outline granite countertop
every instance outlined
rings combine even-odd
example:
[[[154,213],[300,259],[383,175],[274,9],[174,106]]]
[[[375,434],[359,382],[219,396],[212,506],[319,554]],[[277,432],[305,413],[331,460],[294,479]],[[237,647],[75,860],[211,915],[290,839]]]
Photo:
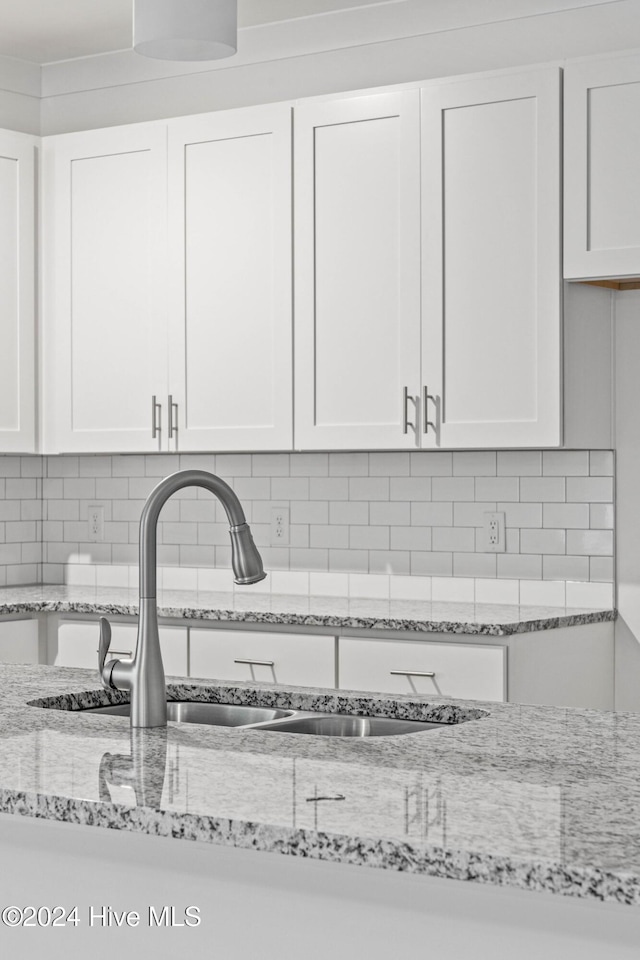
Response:
[[[558,607],[367,599],[240,592],[159,591],[158,612],[161,617],[219,621],[375,630],[498,636],[505,636],[560,627],[615,620],[616,611],[611,609],[585,609]],[[45,586],[0,588],[0,615],[49,612],[101,615],[138,615],[138,591],[133,589],[99,587]]]
[[[0,670],[0,812],[376,867],[623,903],[640,906],[640,715],[558,708],[363,694],[264,685],[218,684],[203,681],[169,684],[170,697],[447,721],[448,726],[403,736],[339,739],[169,722],[168,729],[131,732],[126,717],[71,713],[69,708],[124,699],[124,694],[99,690],[93,672],[56,667],[1,665]]]

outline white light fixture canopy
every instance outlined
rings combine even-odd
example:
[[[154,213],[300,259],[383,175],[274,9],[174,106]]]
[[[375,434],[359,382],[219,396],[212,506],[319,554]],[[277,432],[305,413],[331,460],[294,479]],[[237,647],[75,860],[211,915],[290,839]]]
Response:
[[[133,48],[138,53],[151,58],[180,61],[195,61],[219,59],[235,54],[237,49],[237,0],[134,0],[133,21]]]

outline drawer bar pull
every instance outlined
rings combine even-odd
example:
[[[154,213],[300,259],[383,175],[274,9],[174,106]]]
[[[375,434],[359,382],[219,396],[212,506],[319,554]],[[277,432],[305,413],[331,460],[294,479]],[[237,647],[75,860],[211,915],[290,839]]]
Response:
[[[234,663],[239,664],[244,664],[252,666],[264,666],[273,668],[275,664],[274,661],[260,660],[251,659],[247,658],[234,659]]]
[[[345,795],[339,794],[331,796],[317,796],[309,797],[305,798],[306,802],[311,802],[315,803],[323,801],[343,801],[346,799]]]
[[[409,671],[405,670],[391,670],[390,673],[392,675],[412,677],[416,677],[435,678],[435,672],[431,671],[419,671],[413,670]]]

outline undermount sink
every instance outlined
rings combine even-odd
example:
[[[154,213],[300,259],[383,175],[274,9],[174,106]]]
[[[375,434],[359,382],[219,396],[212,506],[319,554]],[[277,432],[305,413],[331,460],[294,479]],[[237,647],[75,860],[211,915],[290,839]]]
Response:
[[[205,724],[284,733],[336,737],[373,737],[409,734],[442,727],[449,724],[438,722],[322,713],[195,701],[167,701],[168,720],[172,722]],[[83,708],[82,713],[123,716],[130,716],[130,704],[121,704]]]
[[[292,734],[308,734],[320,736],[349,737],[365,737],[398,735],[447,726],[442,723],[423,721],[412,721],[390,718],[364,717],[348,715],[320,715],[297,717],[272,725],[265,725],[260,729]]]
[[[247,726],[265,722],[280,720],[292,716],[294,711],[281,709],[192,701],[167,701],[167,718],[171,721],[226,726]],[[87,713],[130,716],[130,704],[122,704],[90,708],[81,711]]]

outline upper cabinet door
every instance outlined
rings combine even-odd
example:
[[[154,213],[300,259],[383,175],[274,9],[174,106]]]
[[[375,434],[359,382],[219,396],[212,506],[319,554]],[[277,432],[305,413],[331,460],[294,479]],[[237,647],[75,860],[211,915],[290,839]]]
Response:
[[[564,251],[564,276],[568,279],[640,276],[640,123],[640,56],[568,64],[565,72]]]
[[[218,113],[169,123],[169,242],[172,291],[170,298],[170,389],[174,404],[170,448],[185,450],[259,450],[291,448],[293,408],[292,386],[291,199],[291,108],[285,104]]]
[[[552,69],[429,87],[423,90],[423,331],[422,335],[423,397],[428,394],[422,446],[491,447],[558,445],[561,439],[560,86],[559,70]]]
[[[295,444],[296,448],[401,448],[417,444],[415,396],[420,379],[420,195],[419,90],[301,104],[295,108]]]
[[[35,452],[35,329],[34,296],[35,175],[34,166],[36,138],[0,129],[0,281],[0,325],[2,348],[0,352],[0,452]]]
[[[166,191],[166,125],[143,124],[69,135],[45,139],[44,290],[46,452],[115,452],[159,450],[162,436],[158,426],[166,427],[166,410],[152,409],[152,396],[163,402],[167,392],[165,295]]]

